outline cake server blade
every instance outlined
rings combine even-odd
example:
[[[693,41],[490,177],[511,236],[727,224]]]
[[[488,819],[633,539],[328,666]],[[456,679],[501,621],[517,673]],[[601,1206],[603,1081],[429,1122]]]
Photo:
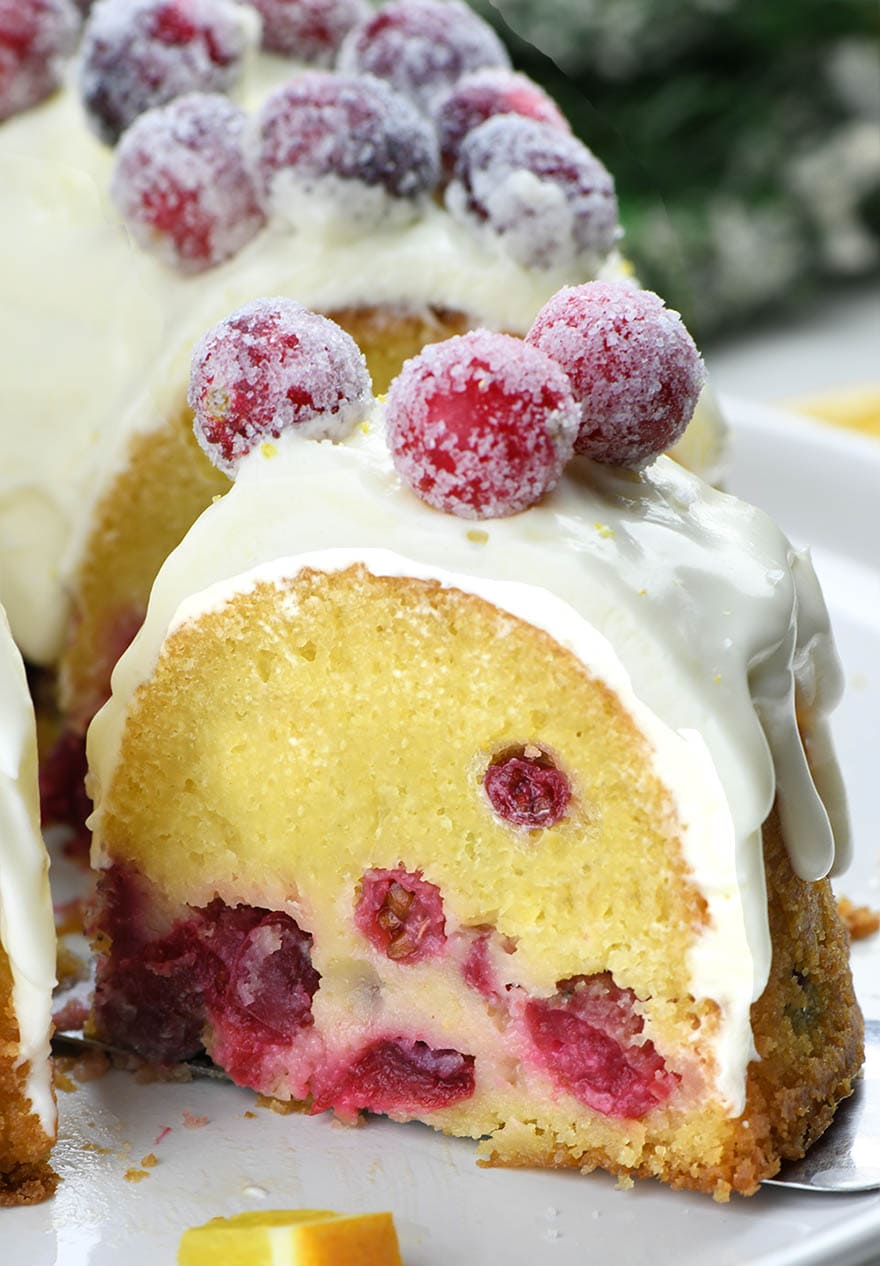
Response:
[[[775,1178],[764,1180],[769,1185],[825,1192],[855,1193],[880,1189],[880,1021],[868,1020],[865,1025],[865,1064],[852,1096],[839,1105],[832,1123],[801,1160],[785,1162]]]

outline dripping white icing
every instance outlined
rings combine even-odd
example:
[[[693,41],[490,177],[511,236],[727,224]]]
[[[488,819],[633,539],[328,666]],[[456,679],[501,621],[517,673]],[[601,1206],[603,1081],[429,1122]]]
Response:
[[[806,879],[816,879],[847,858],[846,806],[825,737],[827,714],[839,698],[841,679],[822,598],[807,558],[797,553],[766,515],[712,489],[663,458],[639,476],[576,460],[546,501],[523,514],[475,526],[428,508],[399,482],[389,462],[377,417],[369,434],[359,431],[339,446],[283,437],[273,458],[257,450],[246,459],[230,493],[204,513],[159,574],[144,628],[113,674],[113,697],[90,729],[89,752],[100,816],[100,791],[110,785],[130,699],[150,674],[169,630],[264,576],[286,576],[310,559],[327,570],[361,559],[371,569],[432,578],[480,595],[549,632],[610,682],[645,734],[679,811],[687,860],[711,912],[711,925],[692,953],[694,994],[718,1000],[723,1019],[716,1047],[720,1092],[735,1112],[741,1110],[746,1067],[754,1055],[748,1009],[765,987],[771,957],[761,854],[761,827],[778,795],[795,870]],[[822,753],[818,792],[805,763],[794,705],[796,691],[811,749]]]

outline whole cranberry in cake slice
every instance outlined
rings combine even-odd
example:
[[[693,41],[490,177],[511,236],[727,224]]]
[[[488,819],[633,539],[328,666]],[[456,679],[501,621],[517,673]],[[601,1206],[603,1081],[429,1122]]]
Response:
[[[526,1029],[541,1064],[559,1084],[586,1105],[607,1116],[638,1119],[668,1098],[678,1084],[678,1077],[668,1069],[652,1043],[641,1039],[644,1022],[635,1009],[636,998],[631,990],[617,987],[609,972],[577,977],[559,983],[559,992],[550,999],[531,1000],[524,1010]]]
[[[435,508],[469,519],[510,516],[532,505],[555,486],[572,451],[577,413],[566,377],[552,360],[511,336],[483,331],[477,331],[431,346],[406,364],[389,391],[386,434],[395,469],[418,496]]]
[[[373,945],[394,962],[411,963],[438,956],[446,940],[442,898],[439,888],[423,878],[421,872],[408,872],[401,867],[393,869],[371,868],[361,879],[355,907],[355,924]]]
[[[256,37],[257,24],[247,7],[230,0],[99,0],[92,10],[84,32],[79,82],[87,117],[98,137],[112,145],[139,114],[191,91],[230,92],[241,76],[246,51]]]
[[[599,462],[638,468],[680,439],[691,417],[704,382],[704,367],[696,346],[677,313],[666,308],[659,296],[624,282],[594,282],[561,290],[541,309],[526,340],[548,354],[566,370],[581,408],[581,422],[575,449]]]
[[[439,179],[439,160],[434,129],[405,98],[377,79],[312,71],[273,92],[261,111],[252,160],[260,196],[269,215],[293,226],[313,225],[357,234],[387,222],[396,224],[411,218],[426,201]]]
[[[516,114],[550,125],[564,132],[570,132],[568,121],[550,96],[536,83],[524,75],[500,67],[481,70],[465,76],[440,102],[435,111],[435,121],[438,129],[443,167],[448,176],[452,174],[465,136],[491,117],[503,114]]]
[[[347,37],[340,54],[339,68],[366,73],[387,81],[427,111],[467,73],[489,66],[509,66],[509,55],[493,29],[464,4],[454,0],[391,0]]]
[[[194,93],[143,114],[128,129],[117,148],[111,186],[112,197],[136,240],[179,271],[191,273],[205,270],[234,255],[265,222],[244,159],[241,142],[246,120],[244,114],[223,95]]]
[[[613,179],[605,167],[582,142],[554,126],[514,114],[502,114],[489,119],[467,134],[461,145],[453,179],[446,191],[446,204],[453,217],[526,268],[542,270],[594,269],[605,259],[619,236],[618,211]]]
[[[0,0],[0,121],[33,106],[45,98],[59,85],[62,58],[73,51],[80,22],[79,14],[70,0]]]
[[[433,1049],[423,1041],[405,1037],[376,1040],[357,1053],[349,1065],[316,1092],[313,1108],[316,1112],[332,1108],[342,1119],[353,1117],[362,1110],[404,1119],[426,1112],[442,1110],[471,1097],[475,1087],[475,1057],[450,1049]]]
[[[194,430],[199,443],[217,467],[233,477],[242,457],[262,441],[278,438],[283,431],[295,431],[305,439],[341,438],[364,416],[372,400],[370,381],[364,358],[351,337],[332,322],[291,300],[282,298],[249,303],[208,331],[194,351],[188,401],[195,414]]]
[[[287,55],[300,61],[316,65],[328,65],[332,63],[346,34],[360,22],[369,17],[371,9],[366,0],[250,0],[262,19],[262,45],[267,50]]]
[[[571,798],[571,786],[565,773],[557,767],[549,756],[533,744],[501,753],[489,766],[483,780],[485,793],[494,811],[504,820],[514,825],[534,830],[553,826],[563,819]]]

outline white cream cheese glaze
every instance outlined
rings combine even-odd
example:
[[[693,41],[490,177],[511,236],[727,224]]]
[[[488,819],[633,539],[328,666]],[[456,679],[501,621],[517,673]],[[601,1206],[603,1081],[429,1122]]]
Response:
[[[102,790],[111,783],[128,708],[138,686],[149,678],[169,632],[261,579],[289,576],[307,564],[332,570],[358,560],[381,573],[427,576],[478,595],[551,633],[612,686],[644,734],[680,815],[684,854],[711,913],[711,925],[695,947],[691,964],[695,996],[716,998],[723,1017],[717,1041],[718,1089],[735,1112],[741,1109],[747,1063],[754,1056],[748,1008],[767,983],[770,949],[760,830],[777,797],[794,868],[806,880],[845,866],[849,849],[845,798],[827,739],[827,716],[841,694],[841,677],[823,601],[810,564],[761,511],[714,491],[664,457],[639,475],[575,460],[545,502],[518,516],[476,524],[431,510],[399,481],[389,461],[378,416],[340,445],[288,437],[247,457],[230,492],[204,513],[164,566],[155,584],[145,626],[114,671],[112,698],[93,723],[87,741],[99,839]],[[796,692],[802,728],[820,764],[819,790],[809,774],[795,711]]]
[[[55,984],[55,931],[48,879],[48,857],[40,834],[37,782],[37,754],[34,715],[21,657],[13,642],[6,616],[0,607],[0,943],[9,961],[13,990],[12,1001],[19,1028],[20,1050],[16,1066],[27,1065],[25,1092],[46,1135],[55,1138],[56,1120],[49,1059],[52,991]]]
[[[107,198],[113,154],[89,133],[75,91],[67,87],[50,100],[0,126],[0,372],[4,460],[0,465],[0,593],[19,645],[34,663],[50,664],[58,657],[68,616],[70,591],[98,502],[128,463],[131,436],[161,428],[183,406],[192,347],[210,325],[253,298],[285,294],[321,311],[372,303],[421,309],[429,305],[461,311],[487,327],[525,333],[541,306],[560,286],[589,278],[525,269],[484,247],[433,203],[412,225],[377,230],[355,240],[339,240],[317,228],[297,233],[269,224],[235,259],[196,277],[184,277],[132,246]],[[715,478],[725,429],[709,394],[681,445],[681,459]],[[253,109],[277,83],[296,71],[286,59],[259,55],[247,75],[241,95]],[[627,276],[627,265],[614,253],[602,268],[601,276]]]

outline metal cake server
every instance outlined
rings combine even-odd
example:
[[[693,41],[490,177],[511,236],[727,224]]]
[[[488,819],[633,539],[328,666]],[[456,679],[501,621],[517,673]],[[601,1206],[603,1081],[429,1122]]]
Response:
[[[769,1185],[826,1192],[854,1193],[880,1189],[880,1021],[865,1020],[865,1061],[862,1073],[856,1082],[853,1095],[838,1106],[833,1123],[812,1146],[805,1157],[797,1161],[785,1162],[776,1177],[763,1181]]]

